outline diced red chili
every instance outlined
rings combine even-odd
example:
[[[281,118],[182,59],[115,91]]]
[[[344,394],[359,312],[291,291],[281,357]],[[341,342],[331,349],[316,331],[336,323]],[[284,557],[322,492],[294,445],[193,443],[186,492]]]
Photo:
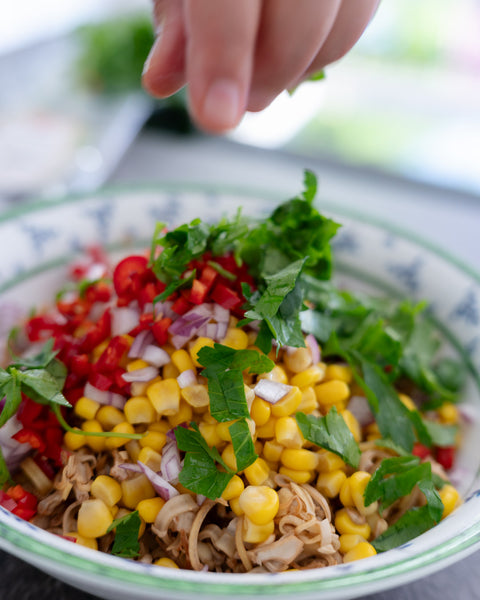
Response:
[[[101,373],[94,372],[89,376],[89,381],[91,385],[100,390],[105,391],[109,390],[113,383],[112,379],[108,377]]]
[[[26,443],[30,445],[33,449],[36,449],[42,452],[46,449],[46,444],[42,437],[39,433],[32,429],[27,428],[23,428],[16,433],[11,437],[20,443]]]
[[[174,312],[179,315],[182,315],[192,308],[192,304],[183,296],[179,296],[175,301],[171,307]]]
[[[162,346],[166,344],[168,340],[168,330],[172,322],[172,319],[168,317],[163,317],[153,323],[151,330],[158,344]]]
[[[144,309],[145,305],[153,303],[154,298],[159,294],[156,284],[153,282],[147,282],[141,289],[138,295],[138,301],[141,309]]]
[[[153,313],[146,313],[139,316],[139,324],[134,328],[130,331],[128,333],[130,336],[135,337],[142,331],[150,328],[153,322],[154,316],[153,318]]]
[[[450,470],[453,466],[455,458],[455,446],[447,446],[445,447],[436,447],[436,459],[439,464],[446,470]]]
[[[110,300],[112,291],[110,286],[107,282],[103,281],[96,282],[98,283],[93,284],[86,289],[85,294],[85,298],[88,302],[92,304],[96,302],[107,302]]]
[[[79,351],[83,353],[91,352],[97,345],[104,341],[110,336],[111,326],[111,318],[110,309],[107,308],[102,315],[96,324],[86,324],[87,326],[86,330],[79,343]]]
[[[98,373],[110,372],[117,368],[123,356],[129,347],[129,341],[123,336],[115,336],[110,341],[105,349],[100,356],[95,364],[95,371]]]
[[[221,283],[217,283],[214,288],[211,294],[211,298],[221,306],[229,310],[233,309],[239,306],[242,302],[237,293],[233,290]]]
[[[196,305],[199,305],[205,302],[208,291],[208,287],[201,281],[197,279],[194,279],[189,295],[189,301]]]
[[[113,282],[115,290],[118,296],[131,293],[133,287],[138,285],[135,280],[146,272],[148,263],[146,256],[139,256],[131,255],[120,261],[115,268],[113,275]]]
[[[218,272],[214,268],[207,264],[202,270],[200,280],[207,288],[207,291],[211,289],[218,276]]]
[[[69,360],[69,366],[71,370],[78,375],[83,376],[87,376],[91,372],[92,366],[90,362],[87,354],[76,354]]]
[[[430,448],[418,442],[416,442],[413,447],[412,454],[422,459],[424,459],[431,454]]]
[[[17,502],[5,492],[2,490],[0,490],[0,505],[6,509],[7,510],[11,512],[17,507]]]
[[[24,508],[20,506],[18,506],[10,512],[21,518],[27,521],[28,521],[34,517],[37,511],[35,510]]]
[[[26,325],[26,332],[29,340],[33,342],[43,340],[50,336],[54,335],[61,332],[61,327],[59,324],[57,319],[50,315],[39,315],[31,318]]]

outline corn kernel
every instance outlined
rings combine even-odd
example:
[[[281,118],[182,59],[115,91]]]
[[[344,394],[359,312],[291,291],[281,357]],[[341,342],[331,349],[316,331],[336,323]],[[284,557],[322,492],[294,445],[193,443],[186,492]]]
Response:
[[[244,469],[244,474],[248,482],[252,485],[258,486],[263,484],[268,478],[270,473],[270,469],[264,459],[258,457],[253,463]]]
[[[198,361],[198,352],[204,347],[213,347],[215,343],[213,339],[208,338],[204,337],[199,337],[189,346],[189,352],[195,366],[198,367],[202,367]]]
[[[177,564],[171,559],[167,557],[162,557],[154,562],[153,564],[159,566],[161,566],[167,568],[172,568],[177,569],[179,568]]]
[[[259,397],[255,397],[252,403],[250,411],[251,416],[257,426],[261,426],[265,425],[268,421],[270,417],[271,413],[271,405],[267,402]]]
[[[376,501],[365,507],[364,498],[365,490],[371,478],[370,473],[363,471],[357,471],[348,478],[350,489],[350,495],[355,506],[359,513],[366,516],[367,515],[372,514],[378,510],[378,502]]]
[[[160,452],[166,443],[167,437],[165,433],[158,431],[149,429],[144,435],[140,438],[139,443],[142,448],[149,448],[157,452]]]
[[[275,430],[277,419],[273,417],[271,417],[266,424],[261,426],[257,427],[256,432],[257,437],[262,439],[267,438],[267,439],[275,437]]]
[[[351,369],[348,365],[335,364],[331,364],[326,366],[325,375],[325,380],[328,381],[333,380],[337,380],[342,381],[348,384],[352,382],[353,377]]]
[[[142,473],[133,478],[125,480],[121,482],[122,494],[122,501],[126,508],[135,509],[139,502],[145,499],[156,497],[155,491],[147,477]]]
[[[86,436],[86,444],[95,452],[100,452],[104,450],[106,441],[106,437],[96,436]],[[82,430],[86,432],[102,432],[103,430],[100,424],[97,420],[87,420],[82,423]]]
[[[181,391],[181,395],[184,400],[192,407],[197,408],[208,407],[210,401],[207,386],[200,384],[196,384],[194,385],[185,387]]]
[[[339,495],[341,489],[347,477],[344,471],[338,469],[333,471],[320,473],[317,479],[316,486],[318,491],[328,498],[333,498]]]
[[[301,372],[294,375],[290,380],[290,384],[296,386],[300,388],[305,388],[319,383],[324,379],[325,371],[322,367],[318,365],[313,365]]]
[[[177,380],[171,378],[158,381],[148,386],[147,391],[147,395],[154,407],[157,413],[161,415],[172,416],[179,412],[180,404],[180,389]]]
[[[290,415],[294,413],[297,409],[301,402],[302,398],[302,394],[299,388],[294,386],[289,391],[284,397],[274,404],[273,404],[271,408],[271,412],[274,417],[285,417]]]
[[[342,458],[336,454],[332,452],[325,450],[321,450],[317,453],[318,455],[318,472],[329,472],[334,471],[339,469],[342,470],[346,469],[346,465]]]
[[[224,490],[221,496],[224,500],[229,501],[235,498],[239,498],[243,491],[245,487],[242,479],[238,475],[234,475],[230,480]]]
[[[317,398],[318,403],[324,410],[328,411],[330,407],[335,405],[339,411],[344,408],[346,400],[349,398],[350,392],[348,385],[344,381],[336,380],[332,380],[317,384],[314,388]]]
[[[275,365],[273,369],[269,372],[258,375],[258,379],[267,379],[273,381],[280,382],[278,383],[288,384],[288,377],[286,372],[283,367],[279,365]]]
[[[69,431],[67,431],[64,435],[63,441],[68,450],[74,451],[78,450],[85,445],[87,440],[87,436]],[[80,432],[81,430],[77,428],[74,429]]]
[[[229,327],[227,330],[225,338],[220,342],[224,345],[237,350],[242,350],[247,348],[249,344],[248,336],[242,329]]]
[[[76,543],[78,544],[94,550],[98,550],[98,544],[96,538],[87,538],[80,535],[76,532],[69,532],[64,535],[67,537],[74,538]]]
[[[100,499],[90,499],[83,502],[80,507],[77,520],[77,527],[79,535],[86,538],[97,538],[103,536],[113,521],[112,515],[106,504]]]
[[[133,439],[126,444],[125,445],[125,449],[128,453],[129,457],[130,458],[132,462],[137,462],[141,449],[142,448],[139,442],[139,440]]]
[[[417,408],[415,404],[411,398],[407,395],[399,392],[398,396],[401,402],[410,410],[416,410]]]
[[[285,352],[284,357],[284,362],[286,366],[291,372],[296,373],[300,373],[304,371],[312,365],[312,355],[309,347],[301,347],[297,348],[291,352]]]
[[[141,396],[145,396],[148,386],[154,382],[160,380],[158,377],[148,382],[143,382],[135,381],[130,384],[130,392],[133,397]]]
[[[373,423],[368,424],[364,429],[367,441],[372,441],[377,439],[381,439],[382,435],[381,434],[377,423],[373,421]]]
[[[109,343],[109,340],[105,340],[99,344],[93,349],[92,353],[92,357],[94,361],[95,363],[107,347]]]
[[[139,513],[139,516],[147,523],[154,523],[157,516],[161,509],[165,503],[164,499],[160,497],[155,497],[142,500],[137,504],[136,509]]]
[[[273,440],[268,440],[264,443],[262,452],[264,460],[274,463],[279,461],[281,455],[285,448],[280,444]]]
[[[239,504],[244,513],[253,524],[258,525],[265,525],[274,519],[277,514],[279,507],[279,498],[277,492],[268,486],[258,485],[248,485],[242,492],[239,499]]]
[[[222,441],[231,442],[231,435],[229,429],[229,427],[236,421],[231,421],[221,422],[217,423],[216,428],[216,432],[219,437]]]
[[[98,421],[105,431],[109,431],[115,426],[125,421],[125,416],[123,412],[116,408],[112,406],[108,405],[103,405],[98,411],[96,415],[96,420]]]
[[[236,516],[241,516],[243,515],[243,511],[240,507],[239,501],[239,497],[235,498],[232,498],[229,502],[230,507],[233,512]]]
[[[265,541],[274,531],[275,526],[273,520],[267,523],[262,525],[258,525],[254,523],[247,517],[243,515],[242,534],[244,542],[249,543],[255,544],[259,544]]]
[[[304,439],[296,421],[293,417],[285,416],[279,418],[275,424],[275,438],[278,443],[288,448],[301,448],[303,444]]]
[[[340,489],[339,497],[340,501],[344,507],[353,507],[354,503],[351,492],[350,478],[346,478]]]
[[[137,460],[138,460],[152,469],[153,471],[158,472],[161,467],[161,454],[158,452],[147,446],[141,449]]]
[[[306,414],[310,414],[311,413],[318,408],[318,404],[314,389],[314,388],[310,386],[302,389],[302,399],[299,405],[297,410]]]
[[[318,453],[303,448],[297,449],[285,448],[281,455],[280,460],[283,465],[289,469],[293,469],[309,471],[316,469],[318,462]]]
[[[315,475],[314,471],[291,469],[284,466],[280,466],[279,473],[289,478],[296,483],[301,484],[308,483],[314,480]]]
[[[122,494],[121,486],[115,479],[107,475],[98,475],[91,484],[90,492],[92,496],[102,500],[109,508],[115,505],[120,501]]]
[[[167,417],[172,429],[183,423],[192,421],[193,415],[193,410],[191,406],[185,401],[181,400],[180,402],[178,411],[174,415],[170,415]]]
[[[74,410],[75,414],[82,418],[86,420],[91,420],[95,418],[97,412],[100,407],[99,403],[87,397],[83,396],[75,403]]]
[[[132,424],[151,423],[155,420],[156,416],[155,411],[149,399],[145,396],[139,396],[135,397],[132,397],[125,403],[124,410],[126,421]]]
[[[199,424],[199,429],[202,436],[205,440],[209,447],[214,447],[218,446],[223,442],[222,438],[218,434],[217,429],[217,425],[201,421]]]
[[[105,445],[107,449],[113,449],[118,448],[124,445],[130,441],[130,438],[123,437],[119,436],[119,437],[116,436],[107,438]],[[131,434],[136,433],[133,427],[130,423],[124,422],[115,426],[111,431],[115,433],[122,434],[126,433]]]
[[[339,542],[340,544],[339,549],[340,553],[344,555],[351,550],[361,542],[366,542],[365,538],[357,534],[343,534],[339,536]]]
[[[453,403],[449,402],[445,402],[437,409],[437,413],[440,419],[443,424],[452,425],[457,424],[459,420],[459,416],[458,409]]]
[[[376,550],[370,543],[366,542],[361,542],[344,555],[343,562],[346,563],[370,557],[376,555]]]
[[[164,379],[176,379],[180,374],[180,372],[176,366],[171,362],[170,362],[163,366],[162,373],[163,380]],[[148,390],[148,385],[147,388]]]
[[[439,496],[442,501],[444,508],[442,515],[442,519],[449,515],[455,508],[459,504],[460,500],[460,496],[456,488],[449,484],[445,484],[439,491]]]
[[[354,438],[357,443],[361,441],[362,437],[362,433],[360,425],[358,421],[351,411],[345,409],[340,412],[347,426],[352,434]]]
[[[237,464],[234,449],[232,444],[227,444],[223,451],[221,455],[222,459],[229,468],[237,473]]]
[[[172,363],[176,366],[180,373],[188,370],[192,370],[196,374],[196,369],[192,359],[189,353],[184,349],[180,349],[172,352],[171,359]]]
[[[169,430],[170,432],[171,427],[167,419],[162,419],[158,421],[156,421],[148,425],[148,430],[151,431],[161,432],[166,434]]]
[[[143,369],[150,366],[149,363],[142,359],[136,359],[129,362],[126,367],[127,372],[134,372],[132,371]]]
[[[367,522],[361,523],[355,523],[352,519],[348,513],[348,509],[342,508],[336,512],[335,517],[335,527],[340,534],[344,534],[348,533],[353,534],[357,534],[363,537],[367,540],[370,536],[371,531],[369,526]]]

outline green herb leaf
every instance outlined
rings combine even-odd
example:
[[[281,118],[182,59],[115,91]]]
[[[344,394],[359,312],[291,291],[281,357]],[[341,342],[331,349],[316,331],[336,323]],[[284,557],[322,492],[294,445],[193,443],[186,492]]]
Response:
[[[383,552],[399,546],[420,535],[432,527],[437,523],[430,517],[430,512],[427,506],[423,506],[418,508],[413,508],[408,511],[394,524],[389,527],[386,531],[371,542],[377,552]]]
[[[65,398],[61,391],[62,387],[58,383],[58,378],[53,375],[46,369],[33,369],[26,371],[22,371],[19,376],[21,384],[22,390],[28,397],[41,404],[56,404],[69,407],[70,403]]]
[[[358,445],[343,418],[337,411],[335,406],[323,417],[317,417],[300,413],[296,413],[296,420],[303,435],[307,440],[338,455],[346,462],[353,467],[358,468],[360,457],[360,451]]]
[[[2,486],[9,481],[12,481],[12,479],[9,472],[1,447],[0,448],[0,487],[4,487]]]
[[[50,338],[43,346],[38,354],[32,357],[28,358],[12,356],[12,362],[8,368],[13,367],[19,369],[26,368],[24,369],[46,368],[54,359],[58,352],[53,350],[54,340]]]
[[[155,297],[153,301],[154,303],[159,301],[161,302],[165,301],[168,297],[176,291],[180,289],[191,287],[196,275],[196,271],[194,269],[191,274],[187,277],[180,278],[176,280],[170,282],[162,293]]]
[[[114,520],[107,530],[108,533],[116,529],[112,550],[112,554],[125,558],[136,558],[140,553],[140,545],[138,540],[141,521],[138,511],[136,510],[118,519]]]
[[[196,424],[191,422],[192,430],[181,427],[175,428],[175,435],[179,449],[186,452],[183,467],[179,475],[179,480],[182,485],[197,494],[203,495],[213,500],[219,498],[230,480],[234,474],[222,460],[216,448],[210,448],[200,433]],[[223,467],[224,471],[219,470],[216,463]]]
[[[237,420],[229,426],[229,430],[231,437],[238,471],[242,471],[256,460],[257,456],[248,425],[245,419]]]
[[[0,427],[4,425],[17,411],[22,399],[21,394],[20,382],[19,380],[18,371],[14,370],[9,376],[7,380],[4,379],[0,386],[0,393],[5,395],[5,403],[0,416]],[[6,373],[3,370],[2,373]]]

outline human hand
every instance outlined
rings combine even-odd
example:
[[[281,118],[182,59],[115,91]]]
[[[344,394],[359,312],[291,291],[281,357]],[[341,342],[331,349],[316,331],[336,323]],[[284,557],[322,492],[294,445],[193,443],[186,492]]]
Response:
[[[377,7],[379,0],[154,0],[154,20],[158,34],[146,63],[143,76],[143,85],[153,96],[168,97],[188,83],[189,106],[192,117],[200,128],[213,133],[221,133],[236,126],[246,111],[260,111],[270,104],[283,90],[292,88],[346,54],[358,40]]]

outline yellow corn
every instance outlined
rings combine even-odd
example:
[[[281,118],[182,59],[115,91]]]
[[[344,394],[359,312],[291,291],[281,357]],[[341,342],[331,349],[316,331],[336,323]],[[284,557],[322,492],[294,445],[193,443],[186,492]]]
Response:
[[[208,389],[206,385],[198,384],[186,387],[181,390],[181,395],[184,400],[191,406],[195,408],[200,408],[209,406],[209,400]]]
[[[325,371],[322,367],[317,364],[309,367],[305,370],[301,372],[294,375],[290,380],[290,384],[298,387],[303,388],[317,384],[324,379]]]
[[[113,449],[118,448],[124,445],[130,441],[130,438],[122,437],[121,436],[117,437],[116,436],[107,438],[105,445],[107,449]],[[136,432],[133,427],[129,422],[124,422],[115,426],[111,431],[115,433],[121,434],[125,433],[132,434]]]
[[[79,535],[86,538],[97,538],[103,536],[113,521],[112,513],[102,499],[90,499],[83,502],[80,507],[77,520],[77,527]]]
[[[180,400],[178,411],[174,415],[170,415],[167,417],[170,424],[172,428],[173,428],[183,423],[191,421],[193,416],[193,410],[191,406],[186,401]]]
[[[136,462],[137,461],[142,448],[138,440],[134,439],[132,439],[126,444],[125,445],[125,450],[127,451],[130,458],[132,462]]]
[[[258,486],[263,484],[268,479],[270,472],[268,465],[265,460],[260,457],[258,457],[253,463],[244,469],[244,474],[248,482],[252,485]]]
[[[217,429],[217,425],[215,424],[208,423],[203,420],[199,423],[199,429],[202,436],[210,447],[215,447],[221,444],[223,440],[218,434]]]
[[[407,395],[399,392],[398,396],[401,402],[410,410],[416,410],[416,406],[412,399]]]
[[[224,490],[221,497],[226,501],[230,501],[235,498],[239,498],[243,491],[245,487],[242,479],[238,475],[234,475],[230,480]]]
[[[180,389],[177,380],[172,378],[168,378],[149,385],[147,389],[147,395],[156,411],[160,415],[172,416],[178,413],[180,405]]]
[[[232,498],[229,502],[230,507],[233,512],[236,516],[242,516],[243,512],[239,504],[239,497],[235,498]]]
[[[216,432],[219,437],[222,441],[231,442],[231,435],[229,429],[229,427],[234,423],[233,419],[232,421],[229,421],[217,423],[216,428]]]
[[[165,433],[150,429],[140,438],[139,443],[142,448],[149,448],[157,452],[160,452],[166,443],[167,437]]]
[[[346,465],[342,458],[336,454],[332,452],[325,450],[321,450],[317,453],[318,455],[318,471],[322,473],[325,472],[331,472],[337,470],[342,470],[346,469]]]
[[[242,492],[239,499],[239,503],[240,507],[251,522],[257,525],[265,525],[274,520],[279,508],[279,498],[277,492],[273,489],[267,486],[259,485],[248,485]]]
[[[66,537],[70,537],[75,539],[75,543],[86,547],[94,550],[98,550],[98,544],[96,538],[90,538],[84,537],[78,534],[78,532],[70,532],[66,533]]]
[[[274,531],[275,526],[273,520],[267,523],[262,525],[258,525],[254,523],[247,517],[243,515],[243,525],[242,529],[243,537],[244,542],[248,543],[257,544],[264,542]]]
[[[234,327],[228,327],[225,338],[220,342],[224,345],[237,350],[242,350],[248,348],[249,342],[248,335],[241,329]]]
[[[147,523],[153,523],[161,509],[165,503],[165,499],[158,497],[151,498],[142,500],[137,504],[136,509],[139,512],[139,516]]]
[[[366,521],[362,523],[355,523],[350,516],[347,508],[342,508],[336,512],[335,517],[335,527],[340,534],[357,534],[363,537],[368,540],[371,532],[369,524]]]
[[[108,405],[103,405],[98,411],[96,415],[96,420],[98,421],[105,431],[109,431],[115,426],[125,421],[125,416],[123,412],[116,408],[112,406]]]
[[[71,451],[75,451],[82,447],[86,444],[87,436],[86,436],[68,431],[64,435],[63,441],[66,447]],[[81,430],[75,427],[75,430],[81,431]]]
[[[358,421],[351,411],[345,409],[340,412],[347,426],[352,434],[354,438],[357,443],[361,441],[362,437],[362,433],[360,425]]]
[[[122,490],[120,484],[113,478],[107,475],[98,475],[91,484],[90,494],[95,497],[102,500],[109,507],[116,505],[120,500],[122,496]]]
[[[149,467],[156,472],[160,471],[161,463],[161,454],[158,452],[147,446],[140,450],[137,461],[138,460]]]
[[[288,377],[284,369],[279,365],[275,365],[273,369],[269,372],[260,374],[257,379],[266,379],[286,384],[288,384]]]
[[[127,364],[126,369],[129,372],[133,372],[133,371],[142,369],[147,367],[151,365],[142,359],[136,359],[131,361]]]
[[[326,366],[325,376],[325,380],[339,380],[349,384],[352,382],[352,373],[351,369],[348,365],[334,364]]]
[[[369,557],[376,555],[376,551],[374,547],[369,543],[365,541],[358,544],[344,555],[343,562],[346,563]]]
[[[332,380],[317,384],[314,388],[317,398],[318,403],[325,411],[329,410],[331,406],[335,405],[339,411],[345,407],[346,400],[349,398],[350,392],[348,385],[344,381],[338,380]]]
[[[347,477],[344,471],[339,469],[328,472],[321,472],[317,478],[316,487],[322,494],[328,498],[334,498],[338,495]]]
[[[453,403],[449,402],[444,402],[437,410],[441,423],[450,425],[457,424],[459,420],[459,415],[457,407]]]
[[[131,395],[135,397],[138,396],[145,396],[146,394],[146,390],[150,384],[161,379],[158,377],[148,382],[132,382],[130,385],[130,391]]]
[[[257,427],[256,432],[257,438],[263,438],[261,439],[267,438],[267,439],[275,437],[275,430],[277,419],[273,417],[270,417],[266,424],[261,426]]]
[[[267,402],[259,397],[255,397],[252,403],[250,411],[251,418],[252,418],[257,426],[261,426],[265,425],[268,421],[271,415],[271,405]]]
[[[460,496],[456,488],[449,484],[445,484],[439,492],[440,497],[444,506],[444,509],[442,515],[442,520],[444,518],[452,512],[458,504],[460,500]]]
[[[365,515],[373,514],[378,508],[378,504],[376,501],[371,503],[367,508],[364,503],[364,496],[365,490],[371,478],[370,473],[363,471],[355,471],[348,479],[350,490],[350,495],[354,505],[360,514]]]
[[[164,419],[161,419],[161,420],[153,422],[154,423],[149,424],[148,429],[149,431],[153,431],[165,433],[166,434],[171,428],[170,424],[169,424],[168,420]]]
[[[279,473],[290,478],[293,482],[300,484],[308,483],[314,480],[315,475],[314,471],[291,469],[284,466],[280,466]]]
[[[227,444],[221,454],[222,459],[228,467],[232,470],[236,472],[237,470],[237,463],[235,454],[232,443]]]
[[[279,401],[272,405],[271,412],[274,417],[284,417],[293,414],[297,409],[301,402],[302,398],[302,394],[299,388],[294,385],[285,396]]]
[[[167,557],[162,557],[154,562],[153,564],[167,568],[172,568],[177,569],[179,568],[177,564],[171,559]]]
[[[92,352],[92,356],[95,362],[97,360],[107,347],[109,343],[109,340],[104,340],[106,341],[102,342],[95,347]]]
[[[189,370],[193,370],[196,374],[196,369],[193,361],[189,353],[184,349],[180,349],[172,352],[171,359],[172,363],[176,366],[180,373]]]
[[[189,346],[189,352],[195,366],[198,367],[202,367],[198,361],[198,353],[202,347],[213,347],[215,343],[213,339],[208,338],[204,337],[199,337]]]
[[[145,499],[156,497],[155,491],[147,477],[142,473],[133,478],[125,480],[121,482],[122,494],[122,501],[126,508],[135,509],[139,502]]]
[[[125,403],[124,410],[126,421],[132,424],[151,423],[155,420],[156,416],[155,411],[147,396],[138,396],[136,397],[132,397]]]
[[[177,367],[172,363],[174,362],[170,362],[163,366],[162,373],[163,379],[175,379],[179,376],[180,372]]]
[[[306,414],[310,414],[311,413],[318,408],[318,404],[314,389],[311,385],[302,389],[302,399],[299,405],[297,410]]]
[[[361,536],[357,534],[343,534],[339,536],[339,545],[340,543],[339,549],[340,553],[344,555],[351,550],[361,542],[366,542],[367,540]]]
[[[100,407],[99,403],[87,397],[83,396],[75,403],[74,410],[75,414],[82,418],[86,420],[91,420],[95,418],[97,412]]]
[[[274,463],[279,461],[281,455],[285,448],[280,444],[273,440],[268,440],[264,443],[262,452],[264,460]]]
[[[281,454],[280,461],[284,466],[290,469],[293,469],[309,471],[316,469],[318,462],[318,453],[303,448],[297,449],[285,448]]]
[[[96,452],[100,452],[104,450],[106,441],[106,437],[86,436],[86,443],[92,450]],[[82,423],[82,430],[88,432],[102,432],[103,430],[101,424],[96,420],[87,420]]]
[[[299,373],[306,370],[312,363],[312,355],[310,349],[307,347],[301,348],[296,348],[293,352],[285,352],[284,357],[284,362],[286,366],[291,372],[295,373]]]
[[[378,439],[380,439],[382,436],[378,427],[378,424],[375,422],[372,423],[367,425],[364,429],[367,441],[372,441]]]
[[[354,502],[352,497],[351,490],[350,482],[349,478],[346,478],[340,489],[339,497],[340,501],[344,507],[354,507]]]
[[[303,444],[304,440],[303,436],[298,426],[296,420],[292,417],[286,416],[284,417],[280,417],[275,424],[275,438],[278,443],[288,448],[301,448]]]

